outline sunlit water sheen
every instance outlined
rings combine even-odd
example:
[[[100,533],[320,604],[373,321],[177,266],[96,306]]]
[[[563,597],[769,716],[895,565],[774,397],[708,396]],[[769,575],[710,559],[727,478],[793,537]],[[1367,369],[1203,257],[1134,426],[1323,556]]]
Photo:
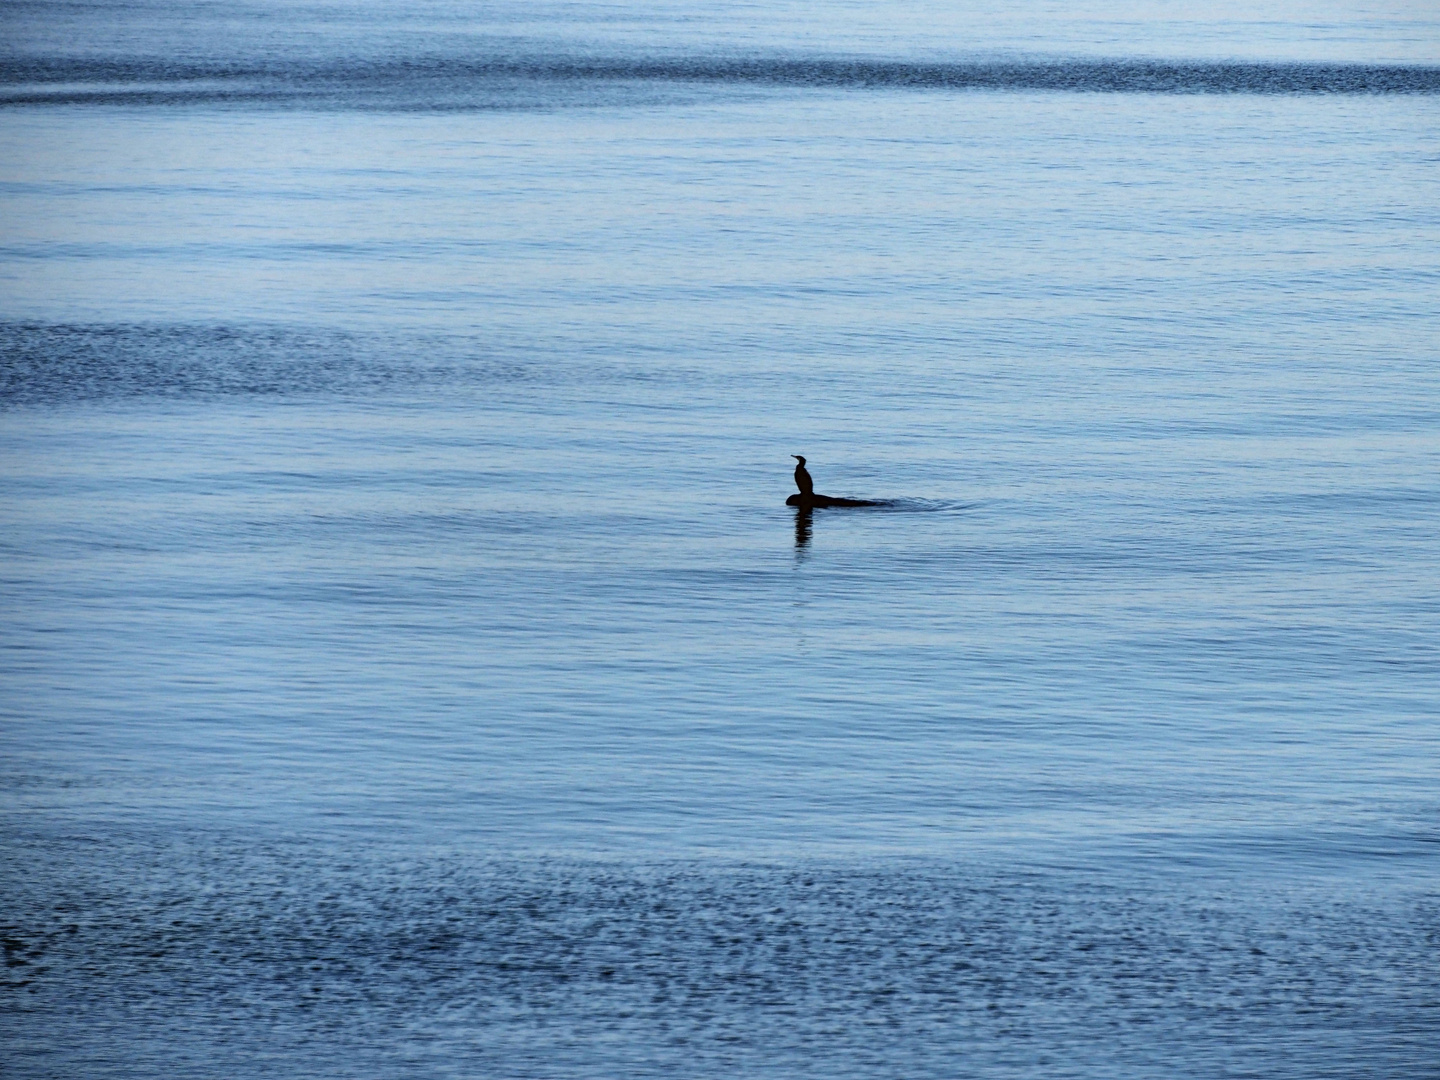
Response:
[[[1440,1076],[1440,362],[1440,20],[1414,6],[1155,7],[775,6],[168,6],[11,4],[0,49],[0,786],[4,969],[0,1072],[19,1077]],[[820,491],[886,503],[799,519],[786,505],[793,452],[806,455]]]

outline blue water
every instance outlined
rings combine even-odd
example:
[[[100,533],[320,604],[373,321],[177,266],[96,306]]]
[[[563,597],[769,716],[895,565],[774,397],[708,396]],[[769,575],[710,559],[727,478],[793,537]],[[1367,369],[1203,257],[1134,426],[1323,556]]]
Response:
[[[15,1077],[1440,1077],[1440,52],[1440,14],[1411,3],[896,5],[150,3],[8,3],[0,17],[0,1069]],[[791,454],[805,454],[820,492],[883,501],[875,508],[794,512]]]

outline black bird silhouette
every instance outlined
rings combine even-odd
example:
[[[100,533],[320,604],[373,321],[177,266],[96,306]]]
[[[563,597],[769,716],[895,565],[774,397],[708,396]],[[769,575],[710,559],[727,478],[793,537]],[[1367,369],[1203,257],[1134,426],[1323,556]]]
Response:
[[[806,459],[799,455],[791,455],[798,463],[794,471],[794,477],[800,494],[804,496],[813,496],[814,491],[812,478],[805,466]]]
[[[798,460],[794,475],[799,492],[787,498],[787,505],[800,508],[807,511],[817,507],[861,507],[882,505],[877,501],[840,498],[814,493],[813,479],[805,466],[806,459],[799,455],[790,455]]]

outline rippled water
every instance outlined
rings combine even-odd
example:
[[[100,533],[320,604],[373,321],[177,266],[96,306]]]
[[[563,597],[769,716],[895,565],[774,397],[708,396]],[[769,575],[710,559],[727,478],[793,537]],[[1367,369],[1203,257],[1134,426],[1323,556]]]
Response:
[[[0,776],[3,1072],[18,1076],[1171,1076],[1437,1076],[1440,813],[1440,364],[1439,19],[1404,5],[1175,10],[1139,4],[962,6],[175,5],[10,4],[0,59]],[[885,505],[796,515],[789,454],[806,454],[819,490]]]

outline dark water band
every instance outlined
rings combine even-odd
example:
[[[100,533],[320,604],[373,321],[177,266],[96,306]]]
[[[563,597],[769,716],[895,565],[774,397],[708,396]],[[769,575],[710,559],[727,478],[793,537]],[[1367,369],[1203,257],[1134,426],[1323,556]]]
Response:
[[[482,98],[503,83],[558,84],[709,84],[753,86],[1181,94],[1440,94],[1440,67],[1336,63],[1216,62],[1123,59],[921,62],[879,59],[740,57],[493,57],[474,59],[449,56],[384,62],[188,63],[146,58],[126,59],[14,58],[0,62],[0,104],[165,100],[298,101],[318,97],[374,98],[473,95]]]

